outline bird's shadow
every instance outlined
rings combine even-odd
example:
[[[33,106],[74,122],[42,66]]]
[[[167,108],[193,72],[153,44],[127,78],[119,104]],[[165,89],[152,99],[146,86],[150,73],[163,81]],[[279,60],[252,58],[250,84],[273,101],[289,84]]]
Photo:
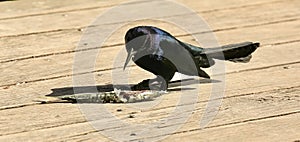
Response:
[[[123,90],[130,90],[130,87],[134,85],[135,84],[123,84],[115,85],[110,84],[106,85],[90,86],[73,87],[69,87],[57,88],[51,89],[52,91],[53,92],[45,96],[57,97],[60,96],[77,94],[84,93],[96,93],[97,91],[100,92],[107,92],[115,90],[113,89],[115,88]],[[219,80],[205,79],[185,79],[183,80],[173,81],[169,83],[169,87],[168,91],[170,92],[174,91],[191,90],[195,89],[188,86],[188,85],[195,84],[199,84],[216,83],[220,82]]]
[[[0,2],[12,1],[16,1],[14,0],[0,0]]]

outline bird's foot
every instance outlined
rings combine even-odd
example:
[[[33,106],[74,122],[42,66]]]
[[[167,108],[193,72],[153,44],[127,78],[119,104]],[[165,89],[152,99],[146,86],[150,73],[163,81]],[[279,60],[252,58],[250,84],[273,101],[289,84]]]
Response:
[[[163,91],[167,90],[168,85],[167,85],[166,81],[162,78],[160,77],[158,77],[154,79],[148,79],[144,80],[141,82],[131,87],[131,90],[148,90]]]
[[[131,87],[131,90],[137,91],[138,90],[150,90],[149,85],[149,83],[150,79],[145,79],[147,80],[144,80],[141,82]]]

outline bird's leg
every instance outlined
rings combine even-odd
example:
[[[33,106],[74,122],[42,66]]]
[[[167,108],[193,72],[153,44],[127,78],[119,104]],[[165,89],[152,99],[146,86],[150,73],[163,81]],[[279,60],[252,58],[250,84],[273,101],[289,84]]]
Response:
[[[167,90],[168,86],[168,84],[166,80],[163,77],[159,76],[155,77],[157,78],[152,79],[148,79],[144,80],[136,85],[132,86],[131,90]]]
[[[201,77],[207,78],[210,79],[210,76],[204,71],[199,68],[198,71],[198,76]]]
[[[149,81],[149,86],[150,90],[167,90],[168,86],[168,82],[162,77],[161,76],[157,76],[156,78]]]

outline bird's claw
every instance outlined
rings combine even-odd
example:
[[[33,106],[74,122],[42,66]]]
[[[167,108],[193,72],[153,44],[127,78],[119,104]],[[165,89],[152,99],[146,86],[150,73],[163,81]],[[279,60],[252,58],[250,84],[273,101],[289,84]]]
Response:
[[[144,80],[141,82],[131,87],[131,90],[136,90],[134,91],[141,90],[150,90],[163,91],[167,90],[167,84],[165,80],[160,78],[155,78],[157,79],[148,79]]]
[[[137,91],[142,90],[150,90],[149,85],[149,83],[150,79],[146,79],[148,80],[143,80],[143,81],[131,87],[131,90]]]

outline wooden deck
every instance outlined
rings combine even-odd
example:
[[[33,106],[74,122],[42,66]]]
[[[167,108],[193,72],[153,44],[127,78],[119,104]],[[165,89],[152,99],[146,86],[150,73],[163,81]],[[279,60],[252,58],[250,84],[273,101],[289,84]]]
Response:
[[[254,0],[250,1],[238,0],[204,0],[200,1],[188,0],[180,0],[176,1],[196,11],[210,26],[221,45],[249,41],[260,42],[262,46],[254,54],[250,63],[242,64],[226,63],[226,81],[225,96],[216,116],[208,126],[201,129],[199,124],[208,101],[213,83],[202,83],[198,85],[201,89],[197,102],[193,110],[182,113],[192,113],[186,122],[172,124],[181,126],[177,131],[165,132],[158,136],[156,131],[162,131],[164,128],[155,128],[146,137],[133,135],[126,141],[148,141],[160,139],[164,141],[268,141],[275,141],[300,142],[300,136],[300,48],[300,0]],[[77,104],[65,103],[41,104],[34,101],[52,93],[51,89],[72,87],[72,76],[77,74],[73,74],[72,69],[75,54],[79,52],[76,47],[86,27],[100,15],[107,10],[125,1],[122,0],[107,1],[88,0],[18,0],[0,2],[0,138],[0,142],[9,141],[113,141],[100,133],[106,131],[112,133],[122,131],[122,126],[114,127],[113,123],[101,130],[96,130],[81,112]],[[126,21],[120,21],[128,24],[115,32],[104,44],[105,48],[101,49],[102,55],[107,55],[99,57],[94,72],[98,86],[112,84],[112,67],[117,54],[124,46],[123,38],[126,30],[130,27],[136,25],[153,25],[165,29],[182,40],[191,43],[195,43],[194,37],[177,27],[165,22],[158,22],[154,19],[130,23]],[[117,118],[130,124],[149,124],[168,116],[177,106],[176,104],[180,96],[180,91],[172,91],[157,100],[161,102],[150,109],[135,108],[127,104],[103,104]],[[135,66],[129,68],[132,75],[129,83],[136,83],[153,75],[148,73]],[[170,16],[179,17],[185,20],[192,20],[174,13],[166,13]],[[100,25],[105,29],[112,24]],[[103,47],[94,47],[91,51],[96,50]],[[194,34],[202,34],[200,29]],[[141,1],[150,4],[154,1]]]

